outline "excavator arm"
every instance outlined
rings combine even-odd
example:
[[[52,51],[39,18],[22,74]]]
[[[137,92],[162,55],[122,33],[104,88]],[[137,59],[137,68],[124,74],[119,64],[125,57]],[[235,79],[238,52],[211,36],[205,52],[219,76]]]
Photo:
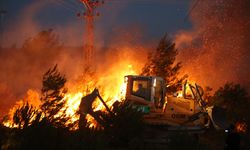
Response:
[[[100,125],[104,127],[108,125],[107,124],[103,119],[102,112],[98,111],[94,111],[92,107],[93,102],[98,98],[102,103],[105,107],[108,112],[112,115],[114,115],[114,114],[107,105],[101,96],[100,97],[99,91],[98,89],[94,89],[93,92],[83,97],[82,96],[81,102],[79,106],[80,119],[79,119],[81,123],[84,122],[83,119],[85,119],[86,115],[88,114],[92,116]],[[82,124],[79,124],[79,128],[81,125]]]

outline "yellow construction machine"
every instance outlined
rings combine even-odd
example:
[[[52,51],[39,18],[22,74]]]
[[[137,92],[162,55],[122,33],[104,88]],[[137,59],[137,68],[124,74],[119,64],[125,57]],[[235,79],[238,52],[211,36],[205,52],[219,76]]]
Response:
[[[151,125],[168,127],[168,130],[200,130],[208,128],[212,125],[217,129],[223,129],[227,127],[226,119],[225,110],[219,107],[211,106],[207,106],[206,102],[203,99],[204,91],[200,86],[195,83],[194,86],[186,81],[182,86],[182,91],[168,95],[167,94],[165,81],[161,77],[153,76],[139,76],[129,75],[125,77],[125,81],[127,86],[126,93],[126,100],[130,101],[136,108],[144,113],[144,119],[147,124]]]
[[[172,93],[171,95],[167,95],[166,86],[167,85],[164,80],[160,77],[154,76],[145,76],[129,75],[124,77],[124,81],[127,86],[125,99],[131,103],[132,107],[142,112],[145,123],[151,126],[158,126],[166,128],[168,130],[180,130],[197,131],[205,129],[211,126],[215,127],[217,129],[222,129],[226,128],[227,124],[225,120],[225,113],[224,109],[218,107],[212,106],[207,106],[206,102],[203,99],[203,95],[204,93],[202,88],[196,84],[193,85],[187,82],[182,85],[182,91],[177,93]],[[80,107],[80,114],[91,114],[101,125],[102,119],[101,121],[102,116],[100,116],[91,109],[93,100],[98,97],[102,102],[106,108],[108,112],[112,114],[112,110],[106,105],[104,101],[101,97],[98,90],[96,89],[89,95],[83,98]]]

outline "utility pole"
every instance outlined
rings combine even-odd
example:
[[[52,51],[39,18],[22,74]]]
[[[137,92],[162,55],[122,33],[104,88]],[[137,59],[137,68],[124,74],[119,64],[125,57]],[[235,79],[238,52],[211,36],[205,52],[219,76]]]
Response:
[[[3,32],[4,32],[3,28],[4,18],[7,13],[7,11],[5,10],[0,10],[0,18],[1,16],[0,20],[1,18],[0,22],[1,20],[0,25],[0,48],[2,48],[3,44]]]
[[[84,19],[86,20],[85,33],[84,39],[87,41],[83,41],[84,44],[83,49],[84,47],[84,51],[85,65],[87,65],[89,67],[91,67],[91,64],[93,64],[93,60],[95,55],[94,48],[94,18],[100,15],[100,13],[98,12],[96,12],[96,8],[104,4],[104,1],[96,0],[80,0],[83,4],[85,8],[85,10],[83,14]],[[82,14],[78,14],[79,18],[81,15]]]

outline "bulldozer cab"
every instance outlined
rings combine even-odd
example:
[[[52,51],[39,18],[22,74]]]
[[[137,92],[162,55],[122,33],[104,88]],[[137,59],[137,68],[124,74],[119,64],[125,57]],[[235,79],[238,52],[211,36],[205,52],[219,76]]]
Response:
[[[127,85],[126,95],[126,99],[133,102],[135,105],[142,106],[146,106],[158,108],[162,108],[165,100],[165,82],[161,77],[149,76],[138,76],[128,75],[130,76],[125,76],[125,82]]]

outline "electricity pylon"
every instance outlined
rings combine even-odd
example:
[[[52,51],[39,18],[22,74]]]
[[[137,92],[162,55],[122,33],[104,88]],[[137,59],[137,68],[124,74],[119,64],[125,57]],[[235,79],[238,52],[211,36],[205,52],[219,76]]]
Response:
[[[85,35],[87,35],[83,38],[87,41],[84,41],[84,53],[85,63],[87,66],[91,66],[92,63],[93,65],[94,54],[95,56],[94,47],[94,19],[95,17],[100,15],[100,13],[96,12],[96,8],[105,3],[103,2],[105,1],[95,0],[80,0],[83,4],[85,6],[85,10],[83,14],[84,19],[86,20],[85,31]],[[80,17],[81,15],[79,12],[78,16]]]

